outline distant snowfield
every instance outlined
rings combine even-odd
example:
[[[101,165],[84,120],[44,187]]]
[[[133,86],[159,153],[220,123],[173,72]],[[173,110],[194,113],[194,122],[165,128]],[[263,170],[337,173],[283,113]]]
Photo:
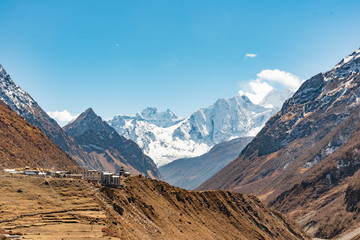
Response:
[[[118,115],[107,121],[119,134],[136,142],[146,155],[150,156],[159,167],[180,158],[194,157],[199,156],[209,151],[211,147],[219,143],[239,137],[248,136],[255,136],[261,129],[269,118],[277,112],[284,101],[291,96],[293,92],[286,90],[281,91],[273,90],[265,97],[263,102],[258,105],[251,102],[248,97],[239,95],[228,99],[219,99],[212,105],[207,108],[200,109],[192,114],[187,118],[179,118],[174,113],[169,110],[160,113],[156,108],[147,108],[134,116],[122,115]]]

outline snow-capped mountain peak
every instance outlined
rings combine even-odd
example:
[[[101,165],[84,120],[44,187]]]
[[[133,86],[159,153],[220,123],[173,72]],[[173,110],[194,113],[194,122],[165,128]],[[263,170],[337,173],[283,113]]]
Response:
[[[216,144],[239,137],[246,136],[255,136],[269,118],[278,111],[283,101],[289,97],[293,93],[284,91],[282,94],[275,92],[272,94],[277,96],[269,97],[269,102],[274,105],[270,108],[252,103],[247,96],[241,95],[230,98],[225,98],[219,99],[211,106],[197,110],[186,119],[179,118],[171,111],[160,112],[155,108],[147,108],[134,116],[118,115],[107,122],[120,134],[137,142],[144,152],[152,158],[159,167],[179,158],[194,157],[205,153]]]
[[[159,112],[157,108],[153,107],[147,107],[142,111],[136,114],[136,118],[148,121],[157,126],[162,127],[168,127],[173,125],[177,123],[182,120],[184,118],[180,118],[174,114],[171,110],[167,109],[167,110],[163,112]]]

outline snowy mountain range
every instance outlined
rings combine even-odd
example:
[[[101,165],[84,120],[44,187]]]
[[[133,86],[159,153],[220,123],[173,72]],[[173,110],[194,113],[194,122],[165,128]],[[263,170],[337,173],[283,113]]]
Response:
[[[206,108],[201,108],[186,118],[177,117],[174,113],[169,110],[160,113],[156,108],[147,108],[134,116],[124,115],[118,115],[108,121],[109,125],[113,127],[119,134],[127,138],[134,140],[146,154],[150,156],[159,167],[180,158],[196,157],[209,151],[215,145],[238,137],[249,136],[255,136],[259,130],[263,127],[267,120],[279,110],[283,102],[292,95],[291,91],[286,89],[281,91],[275,89],[269,93],[259,105],[253,103],[244,95],[240,95],[227,99],[219,99],[212,105]]]

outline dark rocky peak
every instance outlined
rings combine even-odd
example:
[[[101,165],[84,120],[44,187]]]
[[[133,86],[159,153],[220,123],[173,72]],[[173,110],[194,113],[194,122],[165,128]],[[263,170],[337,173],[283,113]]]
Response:
[[[106,132],[107,134],[111,133],[115,131],[109,125],[103,121],[102,122],[102,118],[95,113],[92,108],[88,108],[86,111],[81,114],[73,121],[68,124],[63,128],[67,133],[73,137],[79,136],[84,134],[87,131],[102,132]]]
[[[77,121],[102,121],[101,117],[100,117],[94,112],[92,108],[89,108],[84,112],[76,119],[74,120]]]

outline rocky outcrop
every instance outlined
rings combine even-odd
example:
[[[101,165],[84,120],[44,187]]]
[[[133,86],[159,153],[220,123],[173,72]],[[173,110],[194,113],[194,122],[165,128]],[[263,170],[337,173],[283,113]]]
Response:
[[[346,210],[350,212],[360,212],[360,192],[359,183],[358,181],[356,185],[352,185],[347,188],[345,194],[345,198]]]

